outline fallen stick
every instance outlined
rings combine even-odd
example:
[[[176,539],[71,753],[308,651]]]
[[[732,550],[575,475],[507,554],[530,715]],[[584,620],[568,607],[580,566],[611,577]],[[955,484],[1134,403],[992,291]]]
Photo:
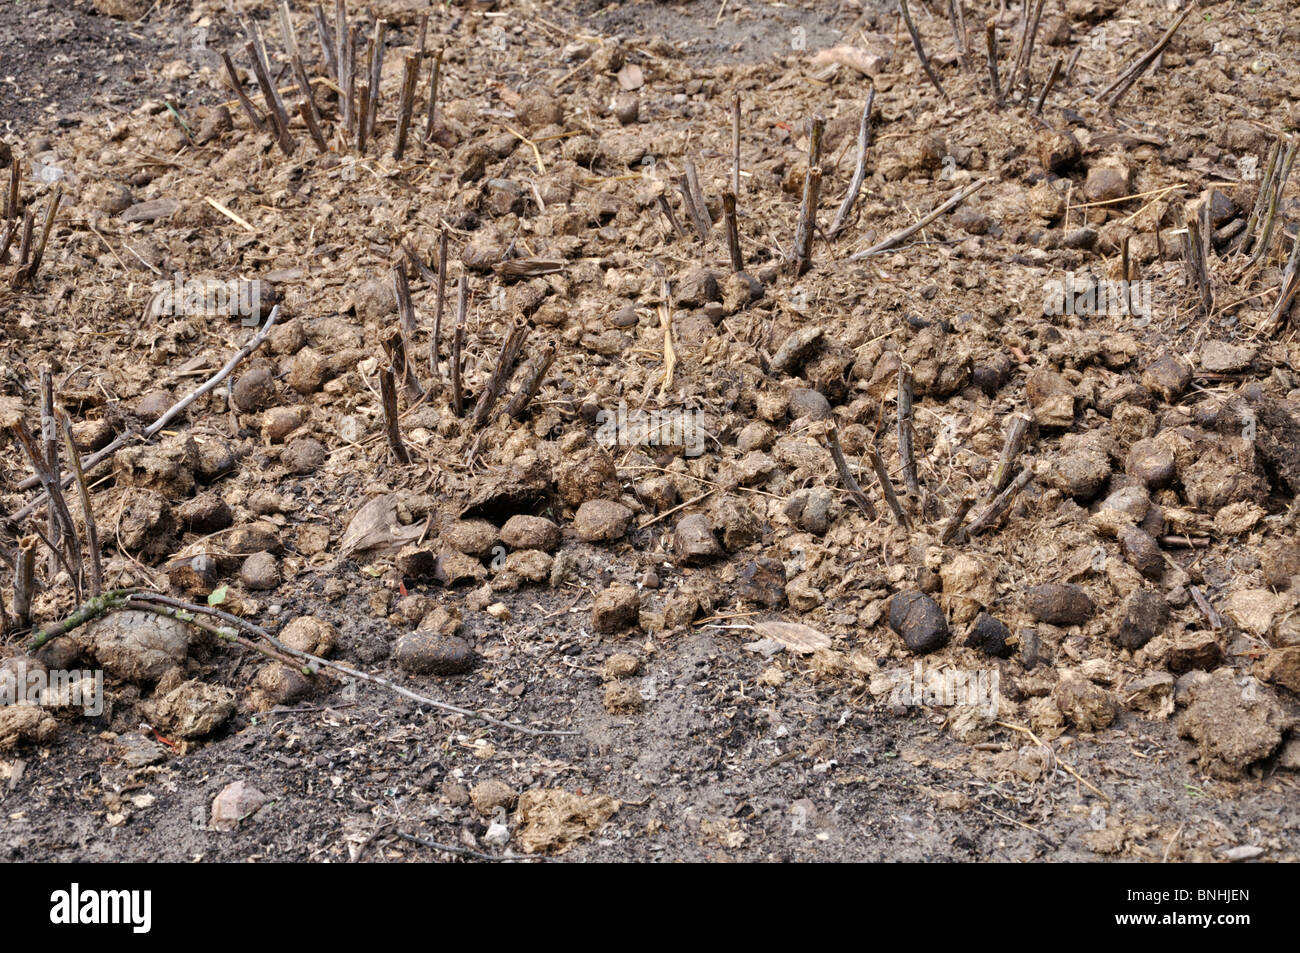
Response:
[[[895,231],[881,241],[867,249],[855,253],[849,257],[849,261],[859,261],[891,249],[912,235],[921,230],[958,205],[971,195],[983,188],[991,179],[985,178],[972,184],[951,197],[915,224]]]
[[[860,122],[857,141],[857,151],[854,171],[846,193],[826,235],[828,239],[834,239],[847,224],[864,182],[866,173],[866,158],[871,139],[871,129],[870,120],[876,88],[872,87],[869,91]]]
[[[1137,80],[1147,71],[1164,50],[1186,18],[1197,6],[1197,0],[1192,0],[1157,43],[1122,72],[1098,97],[1098,101],[1104,101],[1109,97],[1109,107],[1113,109]]]
[[[232,373],[236,366],[263,343],[278,318],[280,306],[276,305],[271,311],[264,325],[219,371],[197,388],[175,403],[142,432],[143,439],[149,439],[165,428],[167,424],[196,400],[212,390]],[[127,443],[131,434],[123,434],[116,438],[102,449],[92,454],[83,461],[84,470],[88,472]],[[45,502],[45,493],[35,499],[10,516],[10,520],[16,522],[31,514]],[[29,489],[39,484],[38,478],[28,478],[19,484],[19,490]],[[63,477],[63,485],[68,485],[72,476]]]
[[[28,645],[29,652],[34,652],[47,643],[108,612],[126,608],[128,603],[134,603],[134,608],[146,609],[187,622],[193,621],[188,616],[207,615],[227,624],[231,635],[237,635],[240,630],[254,635],[282,654],[310,664],[314,671],[324,668],[385,688],[414,702],[512,731],[532,736],[569,736],[577,732],[543,730],[500,720],[483,712],[464,708],[430,698],[412,691],[388,679],[355,669],[349,666],[289,647],[258,625],[214,607],[184,602],[159,593],[135,589],[117,589],[88,600],[69,616],[37,632]],[[180,610],[184,615],[175,614],[168,610]]]

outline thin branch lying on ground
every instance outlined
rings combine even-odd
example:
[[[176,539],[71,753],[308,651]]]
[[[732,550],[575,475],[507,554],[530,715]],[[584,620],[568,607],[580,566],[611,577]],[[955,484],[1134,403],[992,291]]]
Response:
[[[238,637],[241,631],[257,637],[278,653],[309,664],[303,671],[313,673],[325,668],[359,680],[378,685],[414,702],[529,736],[569,736],[577,732],[538,729],[501,720],[482,712],[439,701],[412,691],[388,679],[287,646],[262,627],[218,608],[190,603],[147,590],[127,588],[110,590],[86,601],[67,617],[36,632],[28,644],[28,652],[34,652],[50,642],[107,613],[128,608],[151,612],[192,623],[191,616],[204,615],[218,619],[227,625],[209,630],[229,641],[242,645]],[[249,646],[260,652],[261,647]]]
[[[225,365],[206,381],[170,407],[142,432],[143,439],[148,440],[165,428],[167,424],[198,399],[211,391],[229,376],[237,366],[265,341],[279,314],[280,306],[276,305],[271,311],[265,323],[258,331]],[[81,461],[87,473],[101,462],[114,454],[132,438],[132,433],[121,434],[103,448]],[[42,493],[32,501],[11,515],[9,519],[15,523],[35,512],[46,501],[46,494]],[[33,477],[20,482],[19,488],[24,490],[39,485],[39,478]],[[62,479],[61,484],[66,487],[72,480],[70,473]]]

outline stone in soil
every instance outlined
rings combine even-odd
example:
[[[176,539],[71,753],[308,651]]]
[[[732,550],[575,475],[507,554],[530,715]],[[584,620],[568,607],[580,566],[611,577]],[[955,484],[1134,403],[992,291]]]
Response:
[[[1158,580],[1163,576],[1165,565],[1163,553],[1153,538],[1142,530],[1132,526],[1125,526],[1120,529],[1118,536],[1126,560],[1144,576],[1149,579]]]
[[[253,815],[268,802],[269,798],[255,787],[240,780],[229,784],[217,795],[212,804],[210,826],[214,831],[227,832],[234,831],[244,821]]]
[[[942,648],[948,643],[950,635],[946,619],[939,605],[930,597],[921,591],[899,592],[890,599],[889,622],[892,629],[899,634],[910,651],[915,654],[926,654]]]

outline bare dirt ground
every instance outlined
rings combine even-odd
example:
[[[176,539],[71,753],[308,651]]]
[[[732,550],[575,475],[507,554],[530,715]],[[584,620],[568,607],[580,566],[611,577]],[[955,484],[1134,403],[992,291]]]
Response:
[[[0,418],[41,434],[41,367],[84,455],[126,434],[125,446],[88,474],[107,587],[140,587],[233,612],[306,650],[543,736],[415,705],[380,686],[272,661],[182,623],[113,613],[26,654],[29,637],[77,608],[72,573],[47,559],[45,509],[0,523],[5,624],[1,669],[103,669],[107,700],[99,716],[56,704],[0,707],[0,855],[12,860],[1017,860],[1296,860],[1300,825],[1300,562],[1295,495],[1300,483],[1300,307],[1274,313],[1300,216],[1295,175],[1269,200],[1270,167],[1283,166],[1299,120],[1300,26],[1284,1],[1201,3],[1113,111],[1099,101],[1130,61],[1157,42],[1181,9],[1159,1],[1047,0],[1024,81],[1013,67],[1023,10],[968,2],[965,65],[943,4],[911,6],[943,95],[928,80],[893,4],[425,3],[394,0],[349,9],[362,76],[375,16],[388,22],[376,125],[363,152],[343,123],[310,8],[290,11],[328,146],[322,154],[295,112],[291,156],[234,101],[220,54],[228,51],[262,119],[271,122],[244,46],[246,18],[259,25],[275,82],[293,110],[299,96],[274,7],[264,2],[96,3],[0,5],[1,187],[21,167],[12,245],[0,258]],[[168,308],[177,279],[260,280],[277,323],[234,374],[147,440],[144,428],[226,363],[254,332],[238,316]],[[526,371],[479,426],[472,418],[513,323],[528,328],[518,365],[531,369],[554,347],[536,394],[514,418],[499,414]],[[398,314],[394,266],[412,289],[405,344],[414,386],[396,376],[404,464],[386,438],[382,390]],[[814,116],[822,118],[820,200],[808,271],[791,267]],[[1125,249],[1145,314],[1061,302],[1063,285],[1122,279]],[[3,513],[31,508],[30,464],[15,441],[0,456]],[[1184,263],[1183,232],[1203,204],[1212,301],[1207,307]],[[733,273],[722,206],[732,183],[732,108],[740,114],[739,273]],[[875,88],[862,191],[840,231],[831,227],[854,172],[860,117]],[[459,279],[467,279],[462,415],[454,411],[451,353]],[[421,63],[408,148],[393,158],[404,60]],[[37,554],[30,619],[15,618],[21,539]],[[880,253],[850,260],[982,181],[957,207]],[[698,170],[707,238],[699,238],[678,181],[689,161]],[[985,21],[995,19],[1005,103],[996,104],[985,61]],[[425,141],[429,70],[441,49],[441,92],[432,141]],[[834,437],[875,516],[856,506],[829,451]],[[439,234],[448,236],[446,305],[435,342]],[[38,270],[26,269],[57,190],[61,202]],[[1016,416],[1028,422],[1004,478],[995,469]],[[913,416],[899,426],[899,369],[913,380]],[[895,517],[871,460],[876,445],[903,517]],[[992,487],[1019,487],[980,532]],[[670,433],[636,431],[639,410],[661,412]],[[71,516],[85,547],[81,505],[69,490]],[[956,678],[989,694],[943,694]],[[914,431],[915,490],[903,460]],[[1033,115],[1053,63],[1059,78]]]

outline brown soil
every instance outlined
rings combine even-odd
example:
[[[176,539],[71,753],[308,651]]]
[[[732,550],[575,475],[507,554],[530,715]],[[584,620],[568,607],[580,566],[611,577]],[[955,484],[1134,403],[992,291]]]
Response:
[[[86,626],[41,650],[49,666],[106,668],[108,708],[94,719],[63,709],[19,732],[13,710],[0,708],[3,857],[27,860],[407,860],[515,856],[528,847],[575,860],[1210,860],[1236,856],[1296,859],[1300,749],[1300,563],[1294,498],[1300,476],[1299,314],[1268,324],[1300,214],[1295,176],[1282,194],[1268,252],[1253,273],[1238,249],[1275,134],[1296,134],[1299,29],[1287,2],[1204,3],[1112,113],[1097,97],[1174,19],[1164,2],[1049,2],[1030,67],[1035,98],[1053,62],[1083,50],[1034,119],[1019,93],[995,110],[984,66],[982,25],[997,5],[968,3],[972,68],[957,62],[949,23],[913,5],[948,104],[929,83],[889,4],[535,4],[518,0],[434,9],[426,49],[445,49],[438,141],[422,143],[426,65],[408,154],[392,159],[401,71],[426,5],[410,0],[372,4],[389,22],[377,132],[364,155],[334,136],[339,103],[327,82],[314,88],[332,150],[320,156],[296,117],[292,158],[251,125],[231,95],[217,51],[249,69],[239,17],[259,22],[279,86],[293,83],[270,4],[248,1],[142,4],[0,6],[0,58],[20,95],[3,119],[36,233],[59,180],[63,202],[38,274],[24,282],[14,251],[0,261],[1,411],[40,433],[38,370],[47,364],[84,452],[150,421],[218,369],[251,335],[236,317],[166,313],[155,286],[173,276],[267,281],[281,307],[270,340],[160,434],[91,471],[107,586],[143,586],[220,607],[278,632],[300,615],[323,619],[338,635],[331,657],[446,702],[561,735],[531,736],[417,706],[376,685],[300,675],[201,634],[164,660]],[[470,419],[515,317],[528,319],[522,365],[553,343],[556,356],[526,413],[475,428]],[[1126,239],[1135,277],[1151,282],[1153,315],[1046,313],[1047,288],[1074,273],[1116,280]],[[417,327],[406,348],[425,398],[399,393],[404,466],[384,438],[382,340],[399,325],[390,272],[406,268]],[[1025,486],[987,533],[942,535],[965,497],[980,514],[1013,414],[1028,413]],[[914,667],[998,679],[998,710],[899,698]],[[789,267],[814,115],[826,120],[813,267],[797,278]],[[1185,278],[1180,229],[1200,201],[1210,201],[1214,308],[1206,317]],[[601,442],[620,406],[688,414],[703,440]],[[731,275],[721,210],[731,177],[730,112],[742,106],[740,241],[748,281]],[[853,171],[857,124],[872,81],[876,91],[865,187],[844,230],[825,239]],[[919,495],[906,495],[895,413],[900,363],[913,372]],[[71,579],[39,553],[32,628],[53,623],[77,607]],[[458,278],[471,290],[464,337],[466,414],[456,417],[446,379]],[[929,655],[913,655],[926,602],[895,632],[901,593],[932,595],[952,637]],[[849,260],[981,178],[989,182],[952,212],[879,256]],[[213,799],[240,780],[267,798],[231,832],[212,830]],[[699,242],[676,184],[686,159],[697,166],[713,229]],[[27,462],[13,443],[0,456],[6,514],[32,501]],[[430,368],[439,229],[450,247],[439,378]],[[875,519],[845,493],[827,447],[826,404]],[[875,433],[909,525],[897,526],[869,460]],[[873,77],[814,55],[838,43],[874,55]],[[311,14],[293,14],[309,74],[324,75]],[[1007,646],[966,644],[981,611],[1006,625]],[[357,547],[363,504],[388,494],[392,513]],[[1003,77],[1011,67],[1019,7],[999,19]],[[562,530],[558,549],[539,528],[516,537],[518,514],[546,517]],[[5,559],[47,515],[3,526]],[[429,666],[472,648],[470,670],[437,676]],[[28,633],[11,620],[2,655],[22,656]],[[454,854],[405,841],[402,833],[475,852]],[[437,661],[412,650],[414,632],[440,647]],[[792,357],[788,339],[819,328]]]

